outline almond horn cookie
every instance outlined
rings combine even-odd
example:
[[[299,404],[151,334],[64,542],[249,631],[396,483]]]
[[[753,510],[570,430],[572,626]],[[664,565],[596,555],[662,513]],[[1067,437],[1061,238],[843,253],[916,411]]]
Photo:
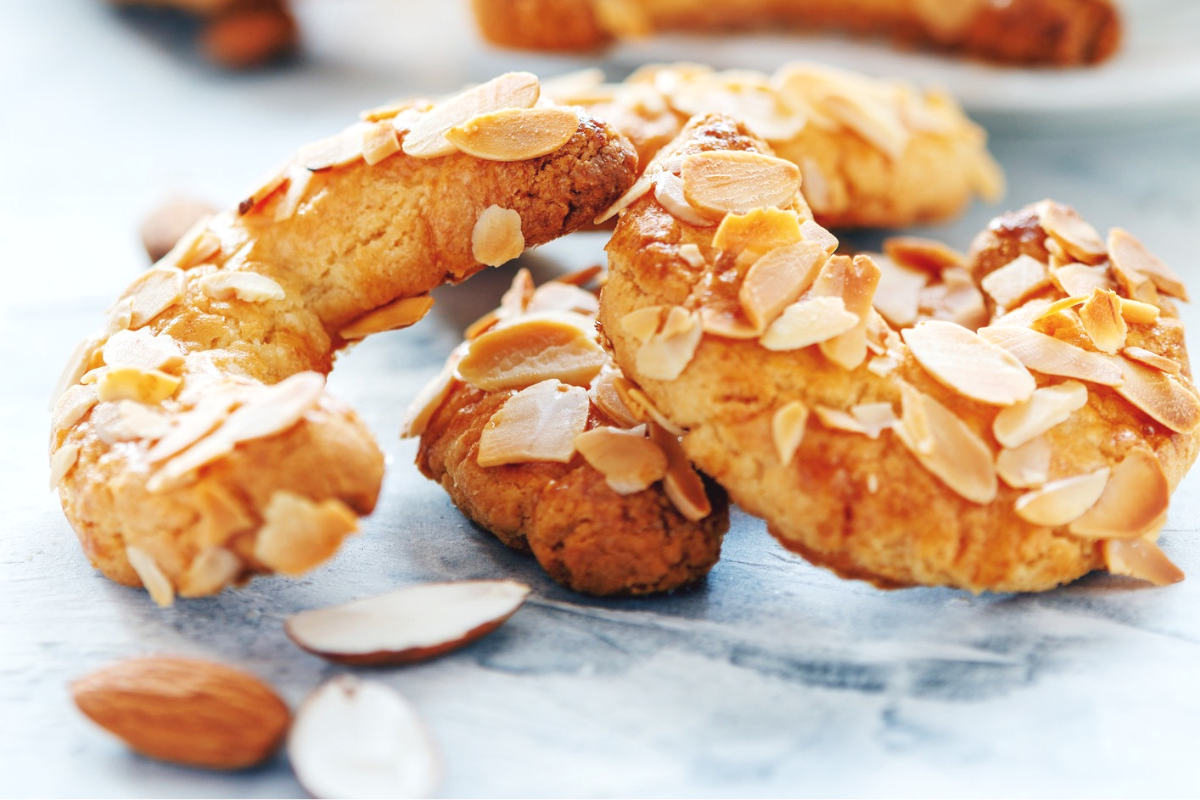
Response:
[[[805,196],[817,221],[827,227],[903,227],[957,216],[976,195],[993,202],[1003,194],[1003,174],[988,152],[984,131],[968,119],[953,99],[942,92],[926,92],[902,81],[885,81],[819,65],[798,63],[787,65],[770,75],[744,70],[721,72],[690,64],[646,66],[619,84],[605,84],[598,69],[547,80],[543,92],[559,103],[582,106],[617,127],[635,143],[643,166],[651,161],[659,149],[676,137],[689,117],[705,113],[723,113],[742,119],[753,132],[765,138],[777,156],[795,163],[803,174]],[[653,184],[648,176],[604,216],[610,216],[632,200],[653,189],[659,195],[676,193],[673,180]]]
[[[1122,23],[1112,0],[832,0],[472,0],[476,18],[485,39],[502,46],[538,50],[592,50],[622,39],[639,39],[664,31],[718,32],[791,26],[798,30],[837,30],[854,34],[886,37],[902,45],[917,46],[1006,64],[1072,66],[1100,63],[1112,55],[1119,43]]]
[[[552,578],[571,589],[594,595],[634,595],[673,590],[704,577],[716,562],[729,521],[726,494],[692,470],[674,432],[660,426],[642,394],[625,380],[599,342],[595,324],[596,296],[572,283],[553,281],[534,289],[529,273],[521,269],[500,307],[473,326],[442,372],[413,403],[403,434],[421,437],[417,463],[423,474],[442,485],[467,516],[516,550],[531,551]]]
[[[1071,209],[1048,200],[994,221],[961,265],[949,249],[916,242],[893,242],[887,268],[870,257],[836,255],[836,240],[809,218],[795,169],[729,117],[695,119],[648,171],[677,171],[686,207],[674,208],[647,194],[625,210],[609,246],[610,272],[599,315],[620,367],[682,435],[685,453],[789,548],[841,575],[888,587],[925,585],[996,591],[1044,591],[1100,568],[1162,584],[1183,577],[1154,543],[1167,515],[1169,495],[1196,457],[1200,407],[1184,348],[1184,330],[1168,297],[1187,299],[1179,278],[1131,235],[1117,228],[1105,240]],[[882,286],[909,299],[882,304],[908,328],[898,329],[871,306]]]
[[[637,158],[622,136],[575,109],[535,107],[540,87],[532,74],[511,73],[437,104],[417,103],[380,112],[327,140],[307,146],[235,209],[198,223],[165,258],[135,280],[110,309],[105,327],[80,345],[63,374],[52,416],[51,483],[90,560],[109,577],[126,585],[145,585],[160,605],[182,596],[208,595],[258,572],[302,573],[328,558],[374,504],[383,472],[383,456],[359,417],[323,390],[336,351],[367,334],[412,325],[429,310],[431,288],[460,280],[587,223],[632,183]],[[464,128],[472,130],[474,156],[449,141]]]

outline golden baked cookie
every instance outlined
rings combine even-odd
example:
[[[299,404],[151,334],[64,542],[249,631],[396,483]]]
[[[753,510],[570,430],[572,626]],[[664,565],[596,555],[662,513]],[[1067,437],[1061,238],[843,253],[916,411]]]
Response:
[[[1100,63],[1112,55],[1120,41],[1121,25],[1117,7],[1109,0],[811,0],[472,0],[476,18],[484,38],[501,46],[540,50],[585,50],[599,48],[620,39],[641,39],[661,31],[716,32],[791,26],[799,30],[833,29],[859,35],[883,37],[903,45],[921,47],[1005,64],[1071,66]]]
[[[358,416],[323,391],[336,351],[370,333],[413,325],[433,304],[427,293],[586,224],[633,181],[637,161],[628,143],[609,127],[576,110],[537,107],[538,81],[526,73],[512,73],[435,105],[422,102],[369,112],[368,119],[329,139],[305,147],[234,210],[200,222],[162,261],[136,279],[110,309],[104,329],[81,344],[64,372],[52,417],[51,482],[91,562],[119,583],[146,586],[161,605],[174,597],[211,594],[256,572],[300,573],[327,559],[375,502],[383,470],[382,454]],[[465,124],[484,138],[498,130],[515,150],[471,156],[445,138]],[[570,131],[545,142],[545,114],[570,122]]]
[[[684,449],[744,510],[761,517],[785,546],[838,573],[884,586],[941,585],[976,591],[1044,591],[1100,568],[1164,583],[1183,577],[1154,544],[1166,517],[1169,495],[1196,457],[1200,407],[1185,353],[1183,328],[1167,296],[1187,298],[1179,279],[1130,234],[1116,229],[1105,240],[1067,207],[1047,201],[993,222],[961,264],[950,250],[910,241],[892,245],[890,262],[834,254],[837,242],[809,218],[794,169],[732,118],[698,117],[648,170],[678,171],[686,206],[673,208],[646,194],[626,209],[609,246],[610,272],[599,316],[620,367],[669,421],[685,430]],[[871,307],[882,280],[887,284],[887,314],[909,326],[899,331]]]
[[[190,16],[200,27],[196,43],[202,54],[213,63],[229,69],[244,69],[260,67],[292,54],[297,48],[299,36],[298,27],[287,0],[110,0],[115,6],[165,9]]]
[[[552,578],[571,589],[593,595],[636,595],[674,590],[703,578],[717,561],[728,524],[728,506],[724,492],[695,473],[683,455],[676,436],[660,428],[628,394],[629,387],[598,342],[595,295],[570,283],[554,281],[534,289],[528,271],[520,270],[501,307],[473,326],[438,378],[415,401],[403,434],[421,437],[417,464],[424,475],[441,484],[461,511],[512,548],[531,552]]]
[[[746,70],[719,72],[694,64],[647,65],[619,84],[604,84],[597,69],[546,80],[545,93],[559,103],[582,106],[624,132],[636,145],[643,166],[649,163],[660,148],[675,138],[692,115],[721,112],[736,117],[769,143],[776,155],[800,166],[806,198],[818,222],[827,227],[903,227],[957,216],[976,195],[993,202],[1003,194],[1003,174],[988,152],[985,132],[967,118],[954,100],[945,93],[921,90],[903,81],[884,81],[819,65],[794,62],[769,75]]]

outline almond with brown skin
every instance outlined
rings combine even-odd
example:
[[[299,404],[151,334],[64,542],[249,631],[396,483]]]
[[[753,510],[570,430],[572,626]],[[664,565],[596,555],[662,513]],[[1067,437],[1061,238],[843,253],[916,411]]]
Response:
[[[288,707],[269,686],[250,674],[220,664],[204,660],[158,656],[131,659],[105,667],[73,682],[70,689],[77,706],[96,723],[123,740],[134,750],[149,757],[190,766],[221,770],[243,769],[262,762],[275,753],[285,737],[291,716]]]

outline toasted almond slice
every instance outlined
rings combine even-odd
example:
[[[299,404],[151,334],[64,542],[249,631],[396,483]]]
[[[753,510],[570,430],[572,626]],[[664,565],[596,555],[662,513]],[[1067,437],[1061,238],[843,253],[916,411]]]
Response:
[[[1073,308],[1085,302],[1089,299],[1090,295],[1077,295],[1060,299],[1046,305],[1031,322],[1040,320]]]
[[[1123,229],[1117,228],[1110,232],[1107,245],[1108,253],[1115,267],[1147,276],[1161,292],[1185,301],[1189,300],[1186,288],[1179,276],[1164,263],[1148,251],[1138,239]]]
[[[1146,303],[1154,304],[1158,303],[1158,292],[1156,286],[1150,277],[1137,269],[1134,265],[1141,263],[1135,259],[1125,259],[1110,261],[1113,274],[1124,296]]]
[[[445,138],[459,150],[475,157],[491,161],[507,162],[528,160],[546,155],[557,150],[570,140],[580,126],[578,112],[568,108],[550,107],[546,108],[509,108],[479,114],[445,132]]]
[[[833,199],[830,183],[818,161],[812,157],[806,156],[799,160],[798,165],[801,169],[803,190],[805,198],[812,208],[820,211],[831,210]]]
[[[1000,411],[993,422],[993,432],[997,440],[1004,446],[1011,449],[1017,448],[1068,419],[1072,413],[1087,404],[1088,390],[1083,384],[1076,381],[1067,381],[1061,384],[1036,389],[1030,398]]]
[[[174,395],[182,382],[181,378],[156,369],[145,370],[138,367],[126,366],[107,368],[96,383],[98,399],[103,402],[122,400],[126,399],[148,404],[157,404]]]
[[[749,269],[739,290],[739,302],[750,323],[760,330],[764,330],[812,284],[826,259],[823,248],[817,243],[801,241],[794,244],[776,248],[759,258]]]
[[[645,307],[629,312],[620,319],[618,324],[622,332],[640,343],[644,343],[657,333],[662,323],[665,307],[658,305]]]
[[[457,381],[456,372],[458,363],[466,352],[467,343],[463,342],[453,351],[439,374],[426,384],[409,405],[400,426],[400,438],[410,438],[422,435],[426,429],[429,421],[442,405]]]
[[[235,443],[227,438],[216,436],[208,436],[201,439],[187,450],[166,462],[159,471],[152,475],[146,486],[151,493],[160,493],[185,485],[194,479],[197,470],[227,456],[233,451]]]
[[[170,607],[174,602],[175,592],[174,587],[170,579],[149,553],[138,547],[128,544],[125,549],[126,557],[153,601],[160,607]]]
[[[621,399],[638,420],[653,422],[675,437],[684,435],[685,431],[668,419],[656,408],[645,393],[623,376],[618,376],[613,379],[613,384]]]
[[[77,344],[62,371],[57,382],[50,401],[50,407],[53,408],[68,389],[78,384],[85,374],[90,370],[93,357],[97,352],[103,340],[98,337],[90,336]]]
[[[825,341],[855,328],[859,323],[859,316],[847,311],[842,297],[811,297],[796,302],[787,307],[759,339],[759,344],[767,350],[778,351],[795,350]]]
[[[898,438],[926,469],[962,498],[973,503],[984,505],[995,499],[998,489],[991,451],[985,442],[954,414],[931,397],[904,383],[902,388],[902,410],[901,423],[893,428]]]
[[[620,198],[594,219],[594,224],[600,225],[627,208],[654,188],[658,173],[647,170]]]
[[[544,312],[573,312],[593,316],[599,311],[599,301],[594,293],[570,284],[554,280],[546,283],[536,289],[530,297],[526,307],[526,312],[532,314]]]
[[[825,96],[820,108],[894,161],[901,159],[912,137],[897,117],[895,111],[884,102],[859,91],[848,91]]]
[[[65,443],[54,452],[51,458],[50,465],[49,486],[52,491],[56,490],[61,482],[76,464],[82,447],[74,443]]]
[[[847,412],[824,405],[813,405],[812,411],[823,426],[829,429],[864,435],[868,435],[868,430],[862,422]]]
[[[482,467],[538,461],[569,462],[575,453],[575,438],[585,430],[589,411],[588,395],[582,387],[566,385],[551,378],[514,393],[489,420],[480,437],[477,462]]]
[[[1114,355],[1125,346],[1128,327],[1121,315],[1121,299],[1114,291],[1096,289],[1080,309],[1079,316],[1085,331],[1096,347],[1103,352]]]
[[[1051,271],[1051,277],[1055,284],[1068,296],[1089,296],[1095,289],[1116,289],[1116,283],[1111,277],[1107,266],[1090,267],[1079,263],[1071,263]]]
[[[432,106],[427,101],[409,98],[390,101],[375,107],[359,112],[360,119],[367,122],[378,122],[392,120],[404,113],[416,109],[423,111]]]
[[[711,514],[712,509],[703,480],[692,466],[683,449],[677,436],[657,425],[652,423],[649,427],[650,438],[666,455],[668,462],[666,473],[663,480],[663,489],[680,514],[690,521],[696,522],[705,518]]]
[[[670,172],[664,171],[657,173],[654,188],[655,199],[675,218],[692,225],[701,226],[711,226],[714,222],[694,208],[685,197],[682,180]]]
[[[848,330],[817,343],[821,352],[829,360],[847,370],[851,370],[863,363],[867,355],[867,344],[866,331],[873,311],[872,302],[880,276],[880,270],[869,257],[858,255],[851,260],[845,257],[832,257],[825,262],[812,287],[812,297],[840,296],[848,312],[858,317],[858,322]]]
[[[873,260],[880,270],[879,284],[872,300],[873,305],[888,322],[897,327],[908,327],[918,321],[921,293],[928,283],[928,276],[926,272],[899,265],[889,257],[876,255]]]
[[[693,358],[703,335],[698,315],[675,305],[669,310],[660,333],[653,334],[636,352],[636,368],[644,377],[657,380],[675,380],[687,367]]]
[[[97,391],[95,387],[76,384],[61,395],[52,412],[52,431],[57,432],[72,427],[98,403]]]
[[[292,162],[289,161],[277,169],[244,199],[238,205],[238,215],[244,215],[261,206],[287,183]]]
[[[182,300],[186,283],[185,275],[181,269],[174,267],[155,267],[145,272],[128,287],[121,298],[132,298],[131,328],[139,328],[148,323],[164,311]]]
[[[1110,539],[1103,542],[1103,550],[1106,566],[1110,573],[1145,580],[1157,586],[1165,586],[1182,581],[1185,575],[1165,554],[1155,543],[1142,539]]]
[[[313,179],[313,173],[298,165],[292,165],[288,171],[287,188],[275,207],[273,218],[275,222],[281,222],[291,218],[299,208]]]
[[[263,511],[264,523],[255,536],[254,557],[274,571],[289,575],[299,575],[324,562],[335,553],[346,536],[357,529],[357,516],[344,503],[336,499],[329,499],[319,502],[285,490],[275,490]]]
[[[707,262],[698,245],[691,243],[680,244],[679,253],[680,257],[694,269],[699,270],[706,266]]]
[[[970,275],[964,268],[950,267],[941,273],[941,282],[928,285],[921,295],[921,308],[924,315],[934,319],[950,321],[970,330],[975,330],[988,322],[988,312],[983,293],[978,289]]]
[[[450,155],[457,150],[445,136],[446,132],[478,115],[509,108],[532,108],[540,97],[537,77],[529,73],[511,72],[500,76],[488,82],[467,90],[438,104],[415,122],[403,141],[403,151],[412,157],[429,158]]]
[[[831,233],[813,220],[805,220],[799,225],[801,234],[803,240],[821,244],[827,256],[832,255],[836,250],[839,244],[837,238]]]
[[[304,650],[334,662],[351,665],[401,664],[422,661],[453,651],[496,630],[520,608],[530,593],[530,586],[511,580],[471,580],[419,584],[343,604],[300,612],[289,617],[283,627],[289,638]]]
[[[1158,459],[1149,451],[1141,448],[1130,451],[1114,469],[1101,497],[1087,512],[1071,523],[1069,529],[1072,534],[1089,538],[1118,539],[1131,539],[1140,537],[1152,530],[1167,511],[1170,497],[1170,485]]]
[[[1015,513],[1025,520],[1036,525],[1055,527],[1066,525],[1077,519],[1096,504],[1103,492],[1111,471],[1107,466],[1093,472],[1049,482],[1039,489],[1027,493],[1018,498],[1015,505]]]
[[[296,156],[297,163],[309,171],[319,171],[353,164],[363,157],[364,135],[374,127],[373,123],[358,122],[337,134],[301,147]]]
[[[469,384],[488,391],[525,387],[551,379],[578,386],[587,386],[609,359],[595,341],[576,326],[556,319],[544,318],[523,318],[506,327],[498,327],[471,341],[468,350],[458,365],[458,373]]]
[[[878,438],[883,431],[894,427],[899,421],[890,402],[877,402],[873,403],[861,403],[851,407],[850,414],[864,429],[866,434],[871,438]]]
[[[257,273],[245,271],[218,271],[204,276],[197,284],[204,294],[215,300],[224,301],[235,299],[247,302],[264,302],[282,300],[286,295],[284,290],[275,280]]]
[[[363,131],[361,148],[363,159],[367,165],[372,166],[383,161],[401,150],[399,135],[395,126],[388,121],[372,125]]]
[[[588,390],[588,395],[593,405],[620,427],[627,428],[635,427],[641,420],[626,404],[613,383],[621,374],[619,370],[605,366],[592,382]]]
[[[179,581],[179,597],[200,597],[215,594],[236,580],[242,569],[241,559],[234,553],[222,547],[209,547],[197,554]]]
[[[1051,458],[1051,450],[1048,439],[1043,436],[1038,436],[1013,449],[1004,449],[997,455],[996,466],[997,474],[1008,485],[1014,488],[1034,488],[1042,486],[1049,480],[1049,474]]]
[[[712,246],[726,253],[736,256],[748,255],[750,261],[777,248],[794,244],[802,240],[801,224],[796,212],[775,208],[758,208],[743,214],[729,214],[723,218],[712,240]]]
[[[681,172],[684,196],[689,204],[714,221],[719,221],[728,213],[745,213],[757,208],[772,207],[786,207],[792,203],[800,187],[801,175],[797,165],[782,159],[746,151],[708,151],[687,156],[683,159]]]
[[[1181,374],[1182,366],[1179,362],[1152,352],[1143,348],[1132,346],[1122,349],[1121,354],[1127,358],[1141,363],[1163,372],[1176,376]]]
[[[341,338],[349,340],[360,339],[372,334],[406,328],[421,320],[433,306],[435,300],[427,294],[413,297],[401,298],[367,313],[357,318],[339,332]]]
[[[183,364],[184,359],[175,340],[169,335],[161,334],[157,336],[151,335],[145,328],[137,331],[118,331],[106,341],[101,351],[105,364],[110,367],[130,367],[148,370],[177,371]]]
[[[473,228],[472,235],[472,253],[476,261],[489,266],[498,266],[518,257],[522,254],[525,248],[521,217],[517,211],[503,208],[493,204],[480,213]]]
[[[309,371],[293,375],[274,385],[260,387],[237,409],[226,418],[219,431],[220,437],[236,443],[273,436],[289,429],[299,423],[318,402],[325,385],[325,377],[319,373]]]
[[[990,405],[1009,406],[1028,399],[1037,387],[1033,377],[1017,358],[978,335],[960,326],[944,321],[926,320],[900,333],[912,354],[927,372],[939,382],[966,397]]]
[[[883,244],[884,253],[899,266],[925,271],[936,276],[951,268],[965,268],[967,258],[961,253],[936,240],[918,237],[888,237]]]
[[[230,392],[212,392],[207,395],[191,410],[178,416],[176,426],[153,446],[147,453],[147,463],[155,464],[178,454],[210,433],[223,422],[237,401],[236,395]]]
[[[667,468],[667,457],[659,446],[647,438],[644,425],[628,430],[605,427],[594,428],[578,435],[575,440],[575,447],[588,463],[605,477],[606,484],[619,495],[632,494],[644,490],[654,483],[664,478]]]
[[[776,454],[783,466],[790,465],[803,439],[810,411],[801,401],[789,401],[775,411],[772,417],[772,437]]]
[[[979,335],[987,341],[1009,352],[1029,369],[1048,375],[1072,378],[1109,386],[1119,385],[1123,379],[1119,368],[1114,368],[1114,363],[1102,355],[1088,351],[1033,330],[1012,326],[991,326],[979,329]]]
[[[1122,318],[1128,323],[1137,324],[1151,324],[1157,321],[1161,315],[1159,307],[1153,304],[1125,298],[1120,298],[1120,309]]]
[[[1096,264],[1103,260],[1107,253],[1105,244],[1093,227],[1089,224],[1073,209],[1047,199],[1038,205],[1039,222],[1042,228],[1056,240],[1072,256],[1079,261],[1090,264]]]
[[[167,416],[156,407],[133,400],[120,400],[116,402],[100,405],[93,414],[92,419],[94,429],[99,438],[107,444],[141,440],[153,441],[161,438],[169,432],[170,426]]]
[[[1124,382],[1114,388],[1120,395],[1153,419],[1178,433],[1189,434],[1200,428],[1200,401],[1192,388],[1180,380],[1166,373],[1120,357],[1110,357],[1110,362],[1120,370]]]
[[[998,305],[1008,308],[1018,305],[1027,297],[1050,283],[1050,276],[1046,266],[1041,262],[1027,255],[1020,255],[1016,259],[986,275],[981,282],[982,287]]]
[[[751,324],[739,310],[724,309],[709,307],[701,307],[699,314],[701,326],[703,332],[725,338],[737,340],[744,340],[757,339],[763,332]]]

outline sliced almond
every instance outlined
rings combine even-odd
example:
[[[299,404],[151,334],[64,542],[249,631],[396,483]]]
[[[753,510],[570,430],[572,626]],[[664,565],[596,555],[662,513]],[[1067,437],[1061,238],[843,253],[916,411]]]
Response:
[[[1068,419],[1072,413],[1088,403],[1088,391],[1085,385],[1076,381],[1067,381],[1061,384],[1036,389],[1028,399],[1001,410],[994,419],[993,432],[997,440],[1007,448],[1016,449]]]
[[[800,229],[803,240],[813,242],[821,245],[827,255],[832,255],[838,247],[839,243],[836,237],[827,230],[812,220],[806,220],[800,223]]]
[[[580,434],[575,439],[575,447],[588,463],[605,477],[606,484],[618,494],[625,495],[642,491],[665,476],[667,468],[667,457],[659,446],[646,437],[645,428],[641,426],[627,430],[605,427],[598,427]]]
[[[1123,382],[1115,388],[1118,393],[1136,407],[1158,422],[1178,433],[1189,434],[1200,428],[1200,401],[1191,387],[1179,379],[1160,371],[1123,358],[1116,357],[1109,360],[1121,371]]]
[[[1068,296],[1088,296],[1097,289],[1116,289],[1116,284],[1110,276],[1109,269],[1105,266],[1090,267],[1079,263],[1070,263],[1052,271],[1051,276],[1054,283]]]
[[[411,402],[400,424],[400,438],[412,438],[423,434],[433,416],[440,408],[449,395],[457,380],[456,375],[457,365],[466,351],[468,343],[464,342],[455,349],[437,376],[424,386]]]
[[[860,323],[859,316],[847,311],[842,297],[811,297],[796,302],[785,308],[781,314],[768,328],[759,340],[760,346],[773,351],[786,351],[798,349],[823,342],[855,328]]]
[[[1121,297],[1120,302],[1122,318],[1128,323],[1137,324],[1151,324],[1157,321],[1161,315],[1159,307],[1153,304]]]
[[[371,311],[357,318],[338,333],[341,338],[349,340],[360,339],[372,334],[406,328],[421,320],[433,306],[435,300],[427,294],[418,296],[401,298]]]
[[[803,239],[799,218],[793,211],[774,208],[758,208],[743,214],[729,214],[723,218],[712,240],[712,246],[726,253],[736,256],[748,254],[750,262],[772,250],[797,243]]]
[[[684,195],[688,203],[713,220],[718,221],[728,213],[744,213],[756,208],[773,207],[786,207],[792,203],[800,187],[801,175],[797,165],[782,159],[746,151],[711,151],[689,155],[683,159],[681,172]]]
[[[692,206],[685,197],[682,180],[672,173],[664,171],[657,173],[654,188],[655,200],[675,218],[690,225],[703,226],[711,226],[714,222]]]
[[[950,267],[941,272],[941,282],[928,285],[921,293],[921,313],[930,318],[948,321],[973,331],[986,324],[989,316],[983,293],[977,288],[971,275],[964,268]]]
[[[156,407],[132,400],[121,400],[101,405],[93,412],[92,421],[93,427],[98,437],[107,444],[141,440],[154,441],[165,435],[170,429],[167,416]]]
[[[736,340],[749,340],[758,338],[764,332],[750,323],[739,309],[717,308],[705,306],[699,310],[701,329],[705,333]]]
[[[362,680],[347,674],[333,678],[309,696],[299,708],[288,739],[288,756],[300,784],[314,797],[366,797],[421,798],[434,796],[441,775],[441,761],[433,738],[410,703],[384,683]]]
[[[883,431],[894,427],[899,421],[890,402],[876,402],[872,403],[861,403],[851,407],[850,414],[864,429],[865,433],[871,438],[878,438]]]
[[[545,380],[516,393],[490,418],[480,437],[477,462],[481,467],[491,467],[505,464],[544,461],[567,463],[575,454],[575,438],[586,429],[590,401],[585,390],[576,386],[568,386],[557,380]]]
[[[822,405],[813,405],[812,411],[822,425],[828,429],[863,435],[867,435],[868,431],[864,424],[852,415],[842,410]]]
[[[1087,295],[1079,295],[1062,298],[1050,303],[1044,307],[1032,321],[1037,321],[1049,317],[1080,305],[1088,300],[1091,294]]]
[[[265,202],[286,185],[292,163],[289,161],[271,173],[269,177],[263,181],[243,200],[238,205],[238,215],[245,215],[262,206]]]
[[[826,258],[823,248],[817,243],[801,241],[794,244],[777,248],[765,254],[750,267],[739,290],[739,302],[750,323],[760,330],[764,330],[813,283]]]
[[[503,208],[497,205],[492,205],[482,211],[477,219],[472,232],[472,254],[476,261],[489,266],[498,266],[516,258],[524,252],[525,246],[521,217],[517,211]]]
[[[1105,467],[1093,472],[1062,479],[1045,484],[1042,488],[1027,493],[1018,498],[1015,505],[1015,513],[1025,520],[1036,525],[1055,527],[1066,525],[1077,519],[1094,506],[1102,494],[1110,474],[1110,469]]]
[[[171,336],[163,334],[154,336],[144,329],[136,331],[120,331],[112,335],[104,344],[101,351],[105,364],[110,367],[131,367],[146,370],[176,371],[184,364],[184,359],[177,343]]]
[[[623,376],[614,377],[613,384],[621,399],[630,410],[639,420],[653,422],[674,436],[682,436],[685,431],[664,416],[654,405],[646,394]]]
[[[174,587],[170,579],[148,552],[133,545],[127,545],[125,549],[125,555],[143,585],[147,590],[152,600],[160,607],[169,607],[174,604],[175,592]]]
[[[180,577],[179,592],[180,597],[200,597],[215,594],[235,581],[242,570],[242,560],[231,551],[221,547],[209,547],[197,554],[184,574]]]
[[[1164,263],[1148,251],[1138,239],[1123,229],[1117,228],[1111,231],[1108,239],[1107,250],[1115,268],[1142,274],[1150,279],[1159,291],[1185,301],[1189,300],[1186,288],[1179,276]]]
[[[638,372],[646,378],[658,380],[676,380],[692,360],[703,335],[698,315],[675,305],[667,313],[661,332],[654,334],[638,349],[635,359]]]
[[[359,122],[333,136],[302,146],[297,153],[296,160],[301,166],[310,171],[319,171],[353,164],[363,157],[364,135],[375,127],[372,123]]]
[[[950,268],[962,268],[966,266],[966,257],[959,252],[936,240],[918,237],[888,237],[883,244],[884,253],[898,265],[927,272],[935,276]]]
[[[284,625],[285,633],[302,649],[331,661],[351,665],[401,664],[426,660],[449,652],[476,640],[497,629],[518,610],[530,593],[530,586],[511,580],[475,580],[420,584],[339,605],[301,612],[290,616]]]
[[[658,305],[639,308],[624,315],[618,322],[621,332],[640,343],[644,343],[657,333],[662,324],[665,307]]]
[[[605,367],[593,380],[588,390],[589,398],[594,406],[616,424],[624,428],[633,428],[642,420],[627,406],[613,383],[621,374],[618,369]]]
[[[289,575],[299,575],[326,561],[337,551],[345,537],[357,530],[357,515],[340,500],[332,499],[317,502],[307,497],[284,490],[275,490],[263,511],[263,524],[255,535],[254,548],[255,558],[274,571]]]
[[[401,147],[397,129],[389,122],[384,122],[367,127],[363,132],[361,149],[364,162],[372,166],[385,160],[392,155],[400,151]]]
[[[1103,260],[1107,252],[1105,245],[1093,227],[1086,222],[1075,210],[1056,202],[1047,200],[1038,205],[1039,220],[1041,227],[1058,241],[1065,251],[1079,261],[1090,264],[1095,264]]]
[[[1182,581],[1185,577],[1184,573],[1171,561],[1155,543],[1142,539],[1111,539],[1103,542],[1103,551],[1107,570],[1111,573],[1145,580],[1157,586],[1165,586]]]
[[[698,270],[704,268],[707,263],[698,245],[691,243],[685,243],[679,247],[679,255],[692,268]]]
[[[1020,255],[1016,259],[986,275],[980,283],[984,291],[988,293],[997,304],[1007,309],[1020,304],[1027,296],[1050,284],[1050,275],[1045,264],[1027,255]]]
[[[61,395],[52,412],[52,432],[58,432],[72,427],[97,404],[98,398],[95,386],[87,386],[76,384]]]
[[[620,198],[594,219],[594,224],[602,224],[628,207],[655,188],[657,174],[647,170]]]
[[[904,383],[902,388],[902,414],[900,424],[895,426],[894,431],[903,444],[926,469],[962,498],[975,504],[986,505],[995,499],[998,489],[991,451],[985,442],[954,414],[931,397]]]
[[[49,484],[51,491],[57,490],[58,486],[77,463],[81,448],[77,443],[65,443],[56,450],[51,457],[50,466]]]
[[[1079,310],[1079,316],[1085,331],[1093,343],[1100,351],[1114,355],[1124,347],[1128,329],[1127,325],[1121,314],[1121,298],[1112,290],[1095,290]]]
[[[1014,449],[1002,449],[996,458],[996,473],[1006,484],[1014,488],[1034,488],[1042,486],[1048,481],[1051,459],[1051,450],[1048,439],[1042,435],[1028,441]]]
[[[119,366],[106,369],[96,383],[98,399],[103,402],[122,400],[135,400],[142,403],[151,404],[159,403],[175,394],[182,382],[181,378],[156,369],[146,370],[136,367]]]
[[[546,283],[536,289],[530,297],[526,306],[526,312],[532,314],[543,312],[573,312],[591,316],[595,316],[599,309],[599,301],[594,293],[570,284],[555,280]]]
[[[147,461],[151,464],[155,464],[179,453],[211,432],[224,421],[236,402],[236,396],[227,392],[212,392],[204,397],[194,408],[178,416],[176,426],[153,446],[147,453]]]
[[[313,173],[298,165],[292,165],[288,171],[287,188],[275,207],[273,218],[275,222],[283,222],[294,216],[301,204],[313,179]]]
[[[926,272],[899,265],[887,256],[875,256],[874,261],[880,270],[879,284],[872,300],[873,305],[888,322],[897,327],[909,327],[917,321],[919,314],[921,293],[928,283],[928,276]]]
[[[132,298],[131,328],[140,328],[163,312],[183,299],[186,281],[183,271],[175,267],[155,267],[145,272],[128,287],[122,297]]]
[[[712,514],[712,509],[703,480],[692,466],[683,449],[677,436],[655,424],[650,424],[649,429],[650,439],[664,452],[668,461],[666,473],[663,479],[663,490],[681,515],[693,522],[697,522]]]
[[[810,411],[801,401],[789,401],[775,411],[772,417],[772,437],[777,457],[783,466],[790,465],[803,439]]]
[[[578,386],[587,386],[609,359],[594,339],[572,324],[552,318],[523,318],[506,327],[498,327],[472,340],[466,353],[458,365],[458,373],[469,384],[488,391],[524,387],[547,380],[554,379]]]
[[[90,336],[77,344],[67,362],[57,381],[50,400],[50,407],[53,408],[66,391],[73,386],[78,384],[83,376],[90,370],[93,357],[101,344],[102,340],[95,336]]]
[[[912,136],[889,106],[880,100],[858,91],[826,95],[821,105],[822,109],[891,159],[898,160],[902,157]]]
[[[1136,449],[1129,452],[1114,469],[1099,500],[1087,512],[1071,523],[1069,529],[1072,534],[1089,538],[1118,539],[1131,539],[1140,537],[1152,530],[1167,511],[1170,497],[1170,485],[1157,458],[1148,450]]]
[[[987,341],[1009,352],[1029,369],[1048,375],[1072,378],[1109,386],[1119,385],[1123,379],[1120,369],[1102,355],[1090,352],[1033,330],[1012,326],[991,326],[979,329],[979,335]]]
[[[939,382],[966,397],[989,405],[1008,406],[1026,400],[1033,394],[1037,383],[1017,358],[978,335],[960,326],[944,321],[928,320],[902,332],[903,339],[921,366]]]
[[[459,150],[475,157],[490,161],[509,162],[537,158],[558,150],[570,140],[579,127],[579,114],[572,109],[557,107],[542,108],[511,108],[479,114],[445,132],[445,138]]]
[[[1132,346],[1124,348],[1120,353],[1126,358],[1146,365],[1158,370],[1178,377],[1182,371],[1182,366],[1179,362],[1157,354],[1143,348]]]
[[[847,370],[851,370],[863,363],[867,355],[866,331],[873,311],[872,300],[878,284],[880,270],[868,256],[856,256],[852,259],[834,256],[826,261],[814,282],[811,292],[814,298],[840,296],[848,312],[858,317],[858,322],[848,330],[817,343],[821,352],[829,360]]]
[[[264,302],[282,300],[286,296],[282,287],[274,280],[258,273],[243,271],[218,271],[204,276],[198,282],[198,286],[204,294],[215,300],[224,301],[235,299],[245,302]]]
[[[472,88],[438,104],[415,122],[403,141],[403,151],[412,157],[429,158],[451,155],[457,148],[445,136],[447,131],[479,115],[510,108],[532,108],[537,102],[540,92],[537,77],[529,73],[514,72],[502,75],[488,82]]]

